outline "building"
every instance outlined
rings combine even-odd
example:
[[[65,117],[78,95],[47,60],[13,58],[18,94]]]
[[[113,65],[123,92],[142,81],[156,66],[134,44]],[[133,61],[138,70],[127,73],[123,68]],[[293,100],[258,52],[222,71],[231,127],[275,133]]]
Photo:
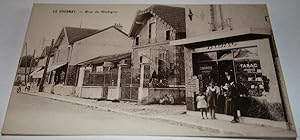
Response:
[[[286,127],[285,121],[290,117],[285,114],[286,107],[283,105],[283,101],[286,97],[286,92],[282,84],[280,73],[280,67],[276,50],[272,37],[271,27],[268,16],[266,5],[190,5],[186,7],[186,39],[171,41],[170,45],[184,46],[185,74],[186,88],[187,110],[193,111],[196,110],[195,103],[195,94],[199,92],[204,92],[209,82],[213,82],[220,86],[225,85],[223,80],[225,71],[231,73],[235,82],[241,85],[240,92],[240,104],[239,108],[243,117],[261,118],[266,119],[279,121],[281,127]],[[224,103],[217,108],[218,113],[224,114],[228,114],[224,107]]]
[[[132,41],[121,29],[121,25],[117,24],[101,30],[81,28],[71,27],[64,27],[54,45],[53,49],[55,52],[47,70],[48,74],[48,84],[45,88],[45,91],[60,94],[68,95],[76,93],[75,88],[78,83],[78,77],[84,73],[80,73],[80,67],[87,67],[87,65],[79,65],[79,63],[84,64],[84,62],[94,59],[98,57],[107,56],[112,55],[117,53],[127,53],[131,51],[131,47]],[[93,69],[96,69],[102,66],[104,62],[98,62],[100,63],[88,65]]]
[[[185,38],[186,34],[185,23],[185,9],[182,7],[175,7],[159,5],[153,5],[148,8],[137,13],[130,31],[129,36],[134,39],[132,47],[133,51],[132,60],[134,70],[135,69],[140,69],[141,63],[145,63],[149,64],[150,68],[150,75],[151,79],[154,78],[163,79],[167,79],[168,86],[184,86],[184,77],[183,46],[173,46],[169,44],[170,41]],[[151,86],[155,87],[155,83]]]

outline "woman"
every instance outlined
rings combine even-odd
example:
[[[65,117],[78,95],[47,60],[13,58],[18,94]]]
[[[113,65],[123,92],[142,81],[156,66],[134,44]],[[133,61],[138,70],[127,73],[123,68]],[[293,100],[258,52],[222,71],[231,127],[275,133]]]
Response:
[[[214,86],[216,85],[212,82],[210,82],[208,87],[207,88],[206,92],[207,94],[207,98],[208,108],[210,113],[211,119],[216,119],[215,115],[216,101],[216,97],[219,91],[217,86]]]

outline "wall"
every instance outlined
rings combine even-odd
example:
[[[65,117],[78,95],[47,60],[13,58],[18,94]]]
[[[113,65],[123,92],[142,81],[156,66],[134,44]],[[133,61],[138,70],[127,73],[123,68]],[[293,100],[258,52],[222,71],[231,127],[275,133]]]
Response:
[[[161,98],[166,95],[172,95],[175,100],[175,104],[183,104],[181,103],[185,102],[185,90],[182,88],[149,88],[148,90],[148,94],[142,98],[139,99],[141,104],[158,104],[160,99]],[[140,94],[139,96],[141,96]]]
[[[248,27],[263,28],[270,28],[270,24],[266,21],[265,17],[268,16],[267,9],[265,5],[239,5],[237,4],[233,5],[227,4],[229,5],[221,5],[221,9],[221,11],[219,6],[220,5],[215,5],[215,19],[217,27],[217,31],[221,31],[221,17],[223,18],[224,31],[227,31],[231,29],[226,25],[230,24],[232,26],[232,30],[244,28]],[[207,33],[211,32],[210,29],[211,17],[210,6],[208,5],[190,5],[186,6],[186,15],[190,14],[189,13],[189,10],[191,10],[193,14],[192,21],[187,17],[186,18],[186,31],[187,38],[189,37],[193,37],[201,35]],[[220,14],[220,10],[222,14],[222,17]]]
[[[136,47],[141,46],[153,43],[164,42],[166,41],[166,33],[164,33],[168,30],[172,31],[171,32],[170,40],[174,40],[175,38],[175,34],[174,30],[170,30],[170,27],[166,27],[168,26],[165,24],[160,20],[154,17],[150,17],[145,23],[137,36],[138,38],[139,36],[139,45],[137,46],[135,45],[136,43],[134,38],[133,47]],[[156,28],[155,29],[155,38],[149,42],[149,25],[150,23],[154,23]]]
[[[130,52],[132,44],[132,40],[125,35],[114,28],[111,28],[104,31],[86,38],[81,40],[74,43],[74,45],[71,58],[70,65],[75,65],[81,62],[97,57],[101,56],[105,56],[114,54]]]
[[[104,87],[100,86],[84,86],[82,87],[81,88],[81,94],[79,94],[79,97],[85,98],[98,99],[103,99],[104,97]]]
[[[166,31],[170,30],[170,41],[171,40],[175,40],[176,36],[175,30],[171,30],[169,26],[163,23],[163,21],[154,17],[152,17],[148,19],[147,20],[137,36],[139,37],[139,45],[136,45],[135,41],[136,41],[134,38],[133,47],[133,51],[132,58],[133,68],[135,69],[139,69],[140,67],[140,56],[143,56],[143,63],[150,63],[150,72],[151,76],[155,69],[156,73],[158,73],[158,62],[155,62],[158,60],[160,52],[161,53],[165,53],[167,57],[166,56],[165,63],[166,61],[169,68],[169,63],[172,63],[179,67],[179,66],[183,66],[183,62],[179,60],[183,60],[183,47],[177,46],[170,46],[169,44],[169,40],[166,40]],[[181,69],[174,72],[168,80],[170,85],[177,85],[184,84],[184,70],[182,67]],[[149,24],[154,22],[155,26],[155,38],[149,42]],[[176,54],[181,57],[177,57]]]

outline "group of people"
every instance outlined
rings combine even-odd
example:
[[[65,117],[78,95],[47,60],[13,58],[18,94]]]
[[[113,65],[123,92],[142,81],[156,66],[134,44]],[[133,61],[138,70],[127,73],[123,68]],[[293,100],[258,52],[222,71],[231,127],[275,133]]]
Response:
[[[202,92],[200,91],[196,98],[197,105],[197,109],[201,110],[202,119],[208,118],[207,113],[209,110],[210,118],[212,119],[216,119],[215,112],[216,108],[218,108],[224,111],[225,101],[221,101],[223,96],[223,100],[226,100],[226,108],[230,108],[230,112],[226,112],[233,115],[233,120],[230,122],[234,123],[238,123],[239,122],[238,111],[238,104],[239,92],[237,86],[234,81],[234,78],[227,72],[225,72],[225,81],[223,85],[219,86],[217,86],[212,80],[206,88],[206,91]]]

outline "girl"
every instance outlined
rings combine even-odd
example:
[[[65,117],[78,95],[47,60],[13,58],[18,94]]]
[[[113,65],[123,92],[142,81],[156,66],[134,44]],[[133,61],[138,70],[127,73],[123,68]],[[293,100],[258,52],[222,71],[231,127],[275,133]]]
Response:
[[[206,92],[207,94],[207,99],[208,107],[211,117],[211,119],[216,119],[215,114],[216,101],[216,97],[219,92],[219,88],[216,86],[215,85],[213,82],[210,82],[208,87],[207,88]]]
[[[196,98],[197,104],[197,108],[201,111],[202,119],[204,119],[203,112],[205,112],[205,115],[208,120],[207,113],[207,106],[208,108],[207,103],[205,99],[205,95],[202,93],[200,93]]]

